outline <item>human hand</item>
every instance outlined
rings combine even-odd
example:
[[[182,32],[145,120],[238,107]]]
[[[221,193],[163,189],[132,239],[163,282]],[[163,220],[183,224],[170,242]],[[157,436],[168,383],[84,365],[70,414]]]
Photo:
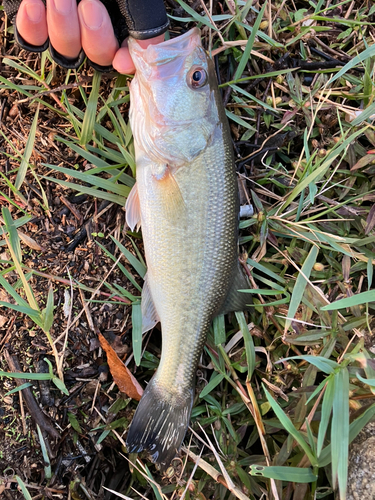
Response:
[[[3,0],[5,11],[15,25],[15,35],[18,42],[23,48],[31,51],[40,52],[50,47],[51,55],[57,63],[66,68],[77,68],[83,61],[85,53],[90,60],[92,66],[103,72],[114,68],[121,73],[132,73],[135,69],[127,48],[126,35],[130,35],[141,40],[141,45],[145,47],[163,41],[168,22],[163,0],[81,0],[78,6],[76,0],[46,0],[46,8],[42,0]]]

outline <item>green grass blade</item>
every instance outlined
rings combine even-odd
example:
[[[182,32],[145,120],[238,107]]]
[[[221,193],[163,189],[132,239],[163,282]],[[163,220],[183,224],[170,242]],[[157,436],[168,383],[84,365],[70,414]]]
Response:
[[[368,378],[368,379],[363,377],[358,373],[356,373],[356,377],[362,382],[370,386],[371,387],[375,387],[375,380],[373,377],[372,379]]]
[[[287,315],[287,319],[285,321],[285,331],[288,330],[302,300],[312,269],[316,261],[319,252],[319,248],[314,245],[311,249],[309,253],[302,266],[301,271],[298,275],[292,294]]]
[[[119,249],[123,254],[138,274],[139,274],[143,279],[145,275],[147,271],[147,270],[146,266],[139,261],[130,251],[125,248],[125,246],[120,243],[117,239],[112,236],[111,235],[111,239],[115,242]]]
[[[97,156],[82,148],[77,145],[71,141],[68,141],[57,136],[56,139],[66,145],[71,149],[84,158],[89,162],[99,168],[106,169],[109,165],[108,163]],[[45,165],[51,168],[56,168],[50,165]],[[72,171],[70,168],[66,170]]]
[[[101,77],[101,73],[95,70],[92,82],[92,87],[88,101],[86,111],[84,115],[81,136],[80,141],[80,145],[85,145],[91,141],[93,134],[96,118],[98,100],[100,85]]]
[[[35,299],[33,291],[26,278],[22,270],[21,264],[12,248],[6,235],[4,235],[5,240],[8,246],[13,262],[22,281],[23,286],[27,299],[29,306],[33,309],[39,312],[39,308],[37,303]]]
[[[42,177],[50,181],[72,189],[80,193],[86,194],[95,198],[104,199],[122,206],[125,206],[126,201],[126,197],[111,193],[111,192],[104,191],[97,189],[65,181],[50,177],[44,176]],[[127,190],[130,192],[130,189]]]
[[[234,76],[234,81],[240,78],[243,72],[250,57],[251,53],[258,30],[264,15],[265,9],[269,2],[265,1],[263,6],[256,19],[254,24],[249,38],[246,45],[245,49],[238,66]]]
[[[228,110],[226,110],[226,115],[229,119],[246,128],[250,130],[254,130],[255,131],[254,127],[248,122],[235,114]]]
[[[375,302],[375,290],[371,290],[369,291],[363,292],[337,301],[322,307],[321,310],[326,311],[335,310],[352,307],[353,306],[365,304],[371,302]]]
[[[333,405],[334,393],[334,388],[335,384],[333,376],[327,380],[327,384],[323,399],[320,422],[319,427],[317,445],[317,456],[319,457],[323,448],[325,438],[332,410]]]
[[[264,102],[253,95],[249,93],[244,89],[234,84],[229,85],[236,91],[243,95],[244,95],[256,103],[263,108],[272,112],[273,113],[278,113],[281,111],[279,110],[274,108],[265,102]],[[253,129],[248,123],[246,127]]]
[[[43,328],[44,332],[49,332],[53,324],[54,318],[54,300],[53,289],[51,285],[48,292],[46,308],[43,311],[43,315],[44,323]]]
[[[15,475],[18,484],[24,496],[25,500],[32,500],[32,498],[28,490],[27,489],[25,484],[20,477],[16,475],[16,477]]]
[[[135,159],[122,145],[118,144],[118,146],[125,160],[128,164],[131,170],[134,177],[135,177],[136,173],[136,166]]]
[[[360,113],[351,123],[352,126],[357,126],[368,120],[374,113],[375,115],[375,103],[374,103]]]
[[[214,341],[216,346],[221,344],[225,342],[226,338],[225,323],[224,314],[219,314],[221,315],[216,316],[213,321]]]
[[[292,422],[289,418],[283,411],[277,403],[264,386],[262,383],[267,399],[280,422],[287,431],[298,443],[306,454],[310,461],[311,465],[316,466],[317,462],[310,448],[306,442],[302,434],[297,430]]]
[[[12,296],[12,297],[20,307],[30,308],[29,307],[28,302],[24,300],[16,291],[6,280],[1,274],[0,276],[0,284],[5,290],[8,294]],[[5,305],[8,306],[8,302],[4,302]]]
[[[39,82],[43,81],[39,74],[29,68],[26,64],[22,63],[23,64],[18,64],[17,62],[12,59],[4,58],[3,60],[3,64],[7,65],[14,68],[15,69],[19,72],[27,75],[33,79]]]
[[[69,176],[90,184],[97,188],[103,189],[107,191],[112,192],[121,196],[124,197],[128,196],[130,190],[129,186],[126,186],[112,182],[109,180],[84,172],[72,170],[67,168],[49,165],[44,165],[52,169],[63,173]],[[55,180],[59,182],[59,180]]]
[[[29,382],[27,382],[13,389],[5,394],[5,396],[13,394],[17,392],[19,392],[29,387],[32,387],[33,384]]]
[[[152,475],[147,465],[143,465],[144,469],[149,479],[148,483],[151,484],[156,500],[164,500],[168,497],[165,497],[162,493],[162,491],[158,483],[154,480]]]
[[[44,461],[44,466],[45,476],[47,480],[51,479],[52,475],[52,472],[51,465],[46,445],[44,440],[43,435],[38,424],[37,425],[37,430],[40,444]]]
[[[370,290],[372,284],[373,278],[373,266],[372,259],[369,259],[367,263],[367,274],[368,290]]]
[[[219,385],[224,378],[224,374],[220,373],[214,373],[210,381],[203,389],[199,395],[201,399],[208,395],[213,389]]]
[[[295,356],[291,357],[283,358],[283,361],[286,361],[290,359],[298,359],[307,361],[314,366],[325,373],[329,374],[333,373],[335,369],[339,366],[336,362],[330,359],[325,358],[321,356],[304,355],[302,356]]]
[[[317,477],[310,468],[287,467],[279,466],[271,466],[255,465],[255,464],[250,466],[250,475],[254,476],[258,476],[275,479],[276,480],[286,481],[298,483],[309,483],[317,481]]]
[[[16,311],[20,313],[28,315],[31,319],[39,325],[37,326],[41,326],[40,315],[39,311],[33,309],[26,305],[26,306],[15,304],[7,303],[9,302],[0,301],[0,306],[2,306]]]
[[[32,123],[24,152],[22,156],[21,164],[20,165],[15,182],[15,189],[19,190],[25,178],[30,158],[33,151],[35,139],[36,130],[38,121],[39,111],[39,104]]]
[[[118,262],[117,266],[135,287],[136,288],[141,292],[142,291],[142,287],[137,283],[134,277],[125,267],[121,262]],[[114,261],[112,262],[117,262],[117,258],[106,249],[100,242],[96,241],[96,243],[110,259]],[[117,284],[112,284],[117,287]],[[110,286],[106,283],[105,283],[108,287]],[[119,287],[118,290],[122,290]]]
[[[54,376],[52,379],[52,381],[61,392],[68,396],[69,396],[69,392],[66,387],[63,381],[58,378],[59,377]]]
[[[346,496],[348,465],[349,429],[349,373],[347,368],[341,368],[334,378],[334,387],[333,412],[331,434],[332,458],[332,483],[334,488],[338,482],[340,500],[345,500]]]
[[[202,16],[200,15],[192,8],[182,0],[177,0],[178,4],[198,23],[200,24],[200,23],[204,24],[215,31],[217,31],[217,28],[212,24],[207,16]]]
[[[375,56],[375,45],[372,45],[366,49],[358,55],[352,59],[334,76],[329,80],[329,83],[332,83],[339,78],[344,75],[358,64],[366,60],[367,59]]]
[[[263,265],[249,258],[248,257],[247,262],[248,264],[253,267],[265,274],[269,276],[271,278],[281,283],[285,283],[285,279],[280,276]]]
[[[286,290],[278,290],[260,289],[245,289],[241,290],[237,290],[242,293],[257,294],[267,296],[280,295],[286,292],[284,291]]]
[[[0,377],[4,376],[10,378],[20,379],[31,380],[51,380],[51,377],[52,378],[50,374],[40,373],[28,373],[8,372],[0,371]]]
[[[104,149],[100,149],[96,147],[89,145],[87,145],[87,150],[97,154],[98,155],[102,156],[108,160],[110,160],[116,164],[120,164],[124,163],[124,159],[120,152],[113,149],[109,147],[107,147]],[[64,142],[64,140],[60,138],[55,138],[58,139],[62,142]]]
[[[14,252],[19,262],[22,262],[22,254],[20,242],[16,226],[11,216],[10,210],[6,207],[2,207],[2,213],[6,229],[8,231],[9,243],[11,245]]]
[[[255,349],[253,339],[251,335],[243,312],[235,312],[236,318],[239,324],[240,329],[243,335],[245,345],[245,349],[248,368],[248,379],[250,380],[252,376],[255,369]]]

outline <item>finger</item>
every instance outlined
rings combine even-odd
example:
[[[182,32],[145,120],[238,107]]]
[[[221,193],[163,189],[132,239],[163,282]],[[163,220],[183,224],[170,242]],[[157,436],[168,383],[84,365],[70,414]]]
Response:
[[[81,49],[81,41],[76,0],[47,0],[47,22],[49,35],[51,44],[56,52],[69,59],[77,58]]]
[[[118,48],[118,42],[114,34],[113,28],[107,11],[103,4],[98,0],[82,0],[78,6],[78,10],[81,32],[81,39],[83,48],[89,59],[98,65],[103,66],[107,66],[111,65],[114,57]]]
[[[16,24],[18,32],[27,43],[33,46],[42,46],[46,41],[48,37],[48,32],[46,18],[46,11],[43,2],[40,0],[24,0],[21,4],[18,11],[16,19]]]
[[[133,74],[135,71],[135,67],[130,55],[128,47],[127,38],[123,43],[121,48],[117,51],[112,63],[114,68],[120,73],[129,74]],[[154,38],[146,40],[139,40],[138,42],[142,48],[146,48],[148,45],[160,43],[164,41],[164,33]]]

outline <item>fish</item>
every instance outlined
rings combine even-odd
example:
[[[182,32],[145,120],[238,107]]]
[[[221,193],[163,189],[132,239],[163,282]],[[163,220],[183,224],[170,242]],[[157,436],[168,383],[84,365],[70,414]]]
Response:
[[[239,195],[229,126],[219,91],[213,63],[202,46],[199,28],[194,28],[184,34],[156,45],[150,45],[144,50],[135,39],[129,39],[129,50],[137,70],[130,86],[130,108],[129,117],[134,139],[136,166],[136,182],[129,195],[126,205],[126,220],[131,229],[141,226],[147,267],[141,302],[143,331],[149,330],[160,321],[162,334],[162,346],[160,364],[144,392],[130,425],[126,441],[128,452],[148,451],[154,461],[165,471],[179,450],[188,428],[195,392],[195,374],[212,320],[216,315],[247,309],[250,296],[238,291],[249,289],[248,278],[239,264],[238,250]]]

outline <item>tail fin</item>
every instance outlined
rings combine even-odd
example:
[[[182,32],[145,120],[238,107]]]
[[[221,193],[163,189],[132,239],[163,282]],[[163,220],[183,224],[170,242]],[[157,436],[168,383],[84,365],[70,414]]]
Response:
[[[191,410],[193,402],[193,389],[184,389],[183,394],[175,388],[173,393],[168,392],[165,387],[159,386],[154,376],[148,385],[139,403],[131,424],[127,437],[126,444],[129,452],[140,452],[144,450],[148,450],[152,457],[152,461],[158,463],[163,471],[168,467],[178,451],[185,436],[190,419]]]

